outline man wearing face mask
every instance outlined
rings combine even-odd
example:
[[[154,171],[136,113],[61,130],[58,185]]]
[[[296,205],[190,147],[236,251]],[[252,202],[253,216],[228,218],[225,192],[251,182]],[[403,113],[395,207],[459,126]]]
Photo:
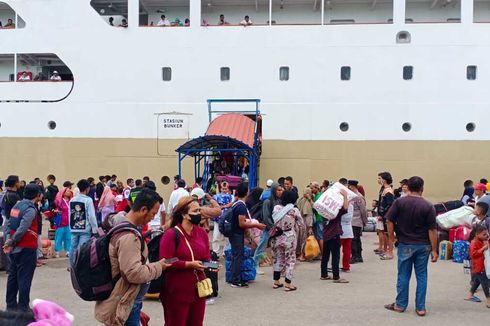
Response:
[[[103,301],[98,301],[95,306],[95,316],[98,321],[107,325],[113,325],[140,326],[140,314],[142,307],[142,300],[149,287],[148,282],[159,277],[166,268],[170,266],[162,260],[152,263],[147,263],[148,249],[145,242],[141,240],[141,235],[136,229],[147,223],[158,213],[162,199],[155,191],[145,188],[137,195],[129,213],[120,212],[116,219],[122,223],[128,223],[135,227],[135,231],[127,231],[118,233],[111,238],[109,249],[109,254],[114,278],[121,275],[114,288],[109,298]]]

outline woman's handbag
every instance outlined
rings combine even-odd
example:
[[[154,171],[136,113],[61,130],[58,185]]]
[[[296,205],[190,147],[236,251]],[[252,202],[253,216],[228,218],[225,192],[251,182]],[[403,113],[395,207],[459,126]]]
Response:
[[[199,280],[199,278],[196,270],[194,270],[194,274],[195,274],[197,281],[196,286],[198,293],[199,298],[204,298],[212,295],[213,294],[213,290],[211,281],[208,277],[203,280]],[[194,261],[194,254],[191,246],[184,234],[182,230],[177,226],[175,228],[181,233],[190,251],[192,261]]]

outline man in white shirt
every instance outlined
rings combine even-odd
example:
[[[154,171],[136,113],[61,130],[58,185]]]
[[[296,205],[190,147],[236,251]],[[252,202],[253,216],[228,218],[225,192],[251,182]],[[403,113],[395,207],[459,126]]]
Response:
[[[60,81],[62,80],[57,71],[55,70],[54,72],[53,70],[53,74],[50,79],[52,81]]]
[[[168,203],[167,212],[170,217],[174,208],[182,197],[189,196],[189,192],[185,189],[186,185],[185,180],[181,179],[177,181],[177,189],[173,191],[171,195]]]
[[[157,26],[170,26],[170,22],[166,17],[165,15],[161,15],[161,18],[157,24]]]
[[[243,18],[245,19],[241,21],[240,24],[240,25],[244,26],[248,26],[253,24],[249,16],[247,15]]]

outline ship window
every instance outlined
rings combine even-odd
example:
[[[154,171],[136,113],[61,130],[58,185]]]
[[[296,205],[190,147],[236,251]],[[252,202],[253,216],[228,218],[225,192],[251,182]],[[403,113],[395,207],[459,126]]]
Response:
[[[0,2],[0,22],[3,24],[0,24],[0,30],[8,30],[15,29],[24,28],[26,24],[24,20],[10,7],[10,5],[4,2]]]
[[[402,124],[402,130],[406,132],[409,132],[410,131],[412,127],[411,123],[406,122]]]
[[[345,80],[343,81],[350,80],[351,78],[351,67],[349,66],[343,66],[342,68],[341,66],[341,71],[340,76],[341,74],[341,80]]]
[[[403,69],[403,79],[406,80],[411,80],[413,77],[413,66],[404,66]]]
[[[285,67],[280,67],[280,74],[279,79],[282,81],[288,81],[289,79],[289,67],[283,66]]]
[[[105,0],[91,0],[90,4],[94,10],[98,13],[105,22],[111,26],[116,27],[128,27],[128,0],[109,1]]]
[[[230,68],[228,67],[221,67],[220,72],[220,77],[221,81],[229,81],[230,79]]]
[[[50,130],[54,130],[56,127],[57,126],[55,121],[49,121],[48,123],[48,127]]]
[[[467,66],[467,79],[470,80],[476,80],[477,76],[477,66],[473,65],[469,65],[471,66]]]
[[[468,123],[466,126],[466,130],[469,132],[473,132],[476,128],[476,127],[475,123],[471,122],[472,123]]]
[[[349,124],[347,122],[343,122],[339,125],[339,129],[343,132],[345,132],[349,130]]]
[[[396,42],[400,44],[404,44],[411,43],[411,36],[409,32],[405,31],[401,31],[397,33],[396,38]]]
[[[0,54],[0,82],[3,82],[14,81],[15,75],[15,71],[14,73],[15,67],[15,63],[14,54]]]
[[[172,74],[172,70],[171,67],[163,67],[162,70],[162,75],[163,81],[171,81]]]

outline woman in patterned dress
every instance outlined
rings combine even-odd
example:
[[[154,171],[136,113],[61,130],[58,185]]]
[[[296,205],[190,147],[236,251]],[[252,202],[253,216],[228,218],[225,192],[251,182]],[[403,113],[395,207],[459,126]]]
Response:
[[[274,256],[273,263],[273,278],[274,282],[273,287],[275,289],[282,288],[284,284],[280,282],[281,274],[284,273],[285,278],[285,291],[289,292],[298,289],[292,285],[293,272],[296,261],[297,236],[295,226],[298,220],[301,220],[301,212],[294,206],[298,197],[297,193],[285,190],[281,198],[282,204],[274,207],[273,217],[275,225],[278,229],[283,230],[278,232],[278,236],[272,238],[271,243]]]

